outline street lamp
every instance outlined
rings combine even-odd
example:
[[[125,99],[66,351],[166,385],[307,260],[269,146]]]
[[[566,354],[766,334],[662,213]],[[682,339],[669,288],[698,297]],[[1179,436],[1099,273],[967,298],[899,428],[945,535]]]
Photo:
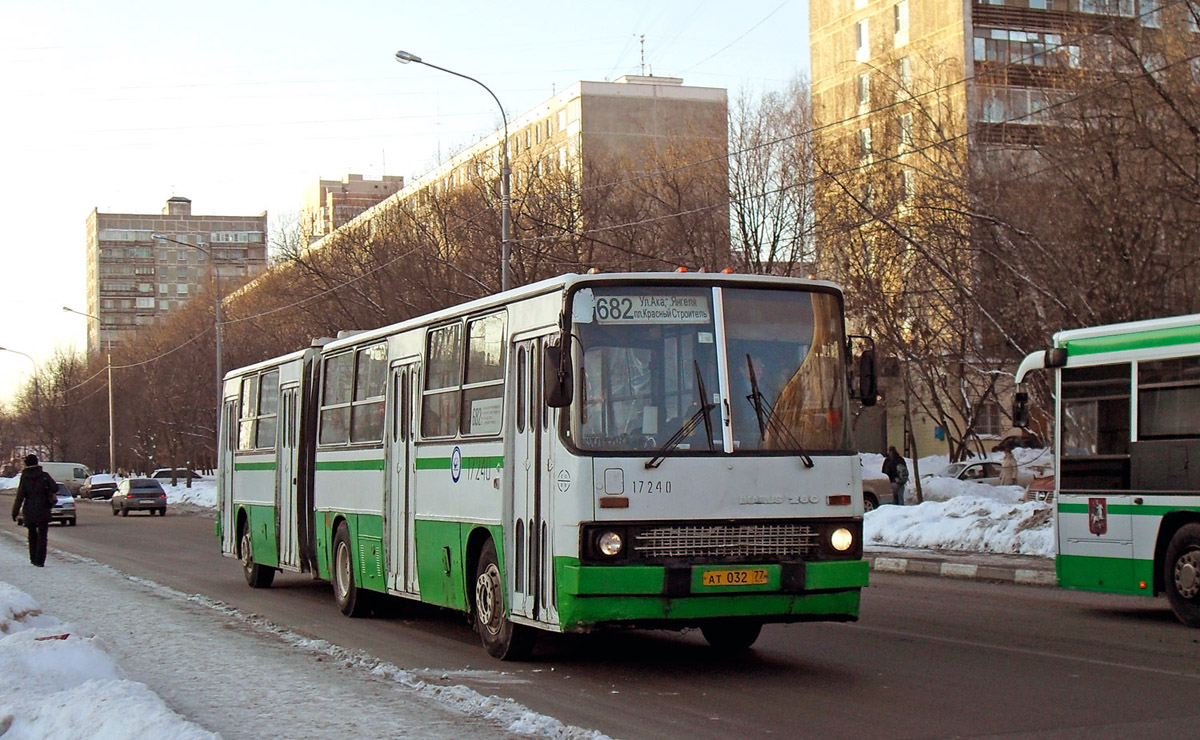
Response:
[[[111,337],[107,342],[106,354],[107,360],[108,410],[109,432],[109,474],[116,475],[115,456],[114,405],[114,394],[112,374]],[[102,322],[99,317],[85,312],[79,311],[63,306],[62,311],[77,314],[96,321],[98,329],[97,339],[99,339],[102,328]]]
[[[504,139],[502,147],[501,189],[502,245],[502,282],[501,289],[505,291],[511,288],[511,249],[510,242],[511,202],[510,187],[511,173],[509,161],[507,119],[502,105],[492,90],[479,80],[461,73],[432,64],[411,53],[402,50],[395,53],[395,59],[403,65],[412,62],[424,65],[473,82],[486,90],[496,103],[500,110],[504,131]]]
[[[219,425],[223,394],[222,351],[222,318],[221,307],[222,303],[218,269],[215,253],[208,247],[197,244],[190,244],[159,233],[151,233],[152,238],[169,242],[181,246],[196,249],[208,256],[212,271],[214,286],[215,359],[216,373],[216,419],[215,424]]]

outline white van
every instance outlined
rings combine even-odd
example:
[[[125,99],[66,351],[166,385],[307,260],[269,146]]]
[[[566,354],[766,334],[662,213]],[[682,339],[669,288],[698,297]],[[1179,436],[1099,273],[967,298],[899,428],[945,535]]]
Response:
[[[56,482],[66,485],[72,495],[77,495],[82,484],[91,473],[87,467],[79,463],[71,462],[40,462],[42,467]]]

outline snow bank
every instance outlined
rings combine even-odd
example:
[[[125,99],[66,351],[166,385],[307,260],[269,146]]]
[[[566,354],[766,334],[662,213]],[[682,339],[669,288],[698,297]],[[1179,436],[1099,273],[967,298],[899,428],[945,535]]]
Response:
[[[8,583],[0,582],[0,711],[0,734],[7,738],[65,738],[84,737],[116,740],[131,737],[150,737],[174,739],[209,738],[219,737],[173,713],[147,685],[124,679],[121,671],[94,635],[82,633],[43,612],[32,597]]]

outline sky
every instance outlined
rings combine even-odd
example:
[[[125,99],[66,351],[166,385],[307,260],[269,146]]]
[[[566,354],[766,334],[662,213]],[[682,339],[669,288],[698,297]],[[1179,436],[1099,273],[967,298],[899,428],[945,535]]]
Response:
[[[278,734],[279,727],[307,727],[315,737],[345,730],[319,724],[354,716],[363,735],[404,736],[418,726],[427,738],[523,736],[576,740],[604,740],[601,732],[567,725],[507,699],[479,694],[442,670],[433,677],[302,636],[196,594],[187,594],[54,549],[44,570],[26,566],[23,536],[10,529],[0,540],[0,677],[0,735],[10,723],[12,737],[126,738],[147,735],[175,738]],[[924,504],[880,507],[864,516],[865,549],[947,550],[1054,557],[1053,528],[1049,504],[1020,501],[1021,488],[927,477]],[[191,487],[167,486],[170,507],[185,503],[214,509],[216,502],[216,482],[209,477]],[[346,711],[331,716],[322,704],[292,702],[288,687],[303,684]],[[863,454],[864,473],[873,477],[882,465],[882,456]],[[946,457],[921,458],[921,470],[940,470]],[[491,673],[498,684],[505,680],[505,671],[476,670],[473,677]],[[136,640],[125,617],[138,614]],[[1017,450],[1021,462],[1038,451]],[[17,479],[0,479],[0,488],[10,487]],[[280,678],[264,686],[262,674]]]
[[[726,88],[730,99],[778,89],[809,68],[807,0],[661,0],[654,2],[565,3],[531,0],[515,5],[480,2],[217,0],[199,5],[128,0],[60,0],[46,4],[0,0],[0,94],[6,114],[0,118],[0,213],[5,224],[6,289],[0,292],[0,346],[32,357],[0,351],[0,403],[8,400],[57,349],[85,351],[87,318],[61,311],[63,306],[85,311],[85,223],[89,213],[159,213],[170,196],[188,197],[196,215],[255,215],[267,210],[271,229],[296,216],[305,186],[355,173],[374,180],[386,173],[411,180],[500,126],[499,110],[487,92],[467,81],[421,65],[400,65],[392,55],[402,48],[429,62],[476,78],[493,90],[511,120],[577,81],[612,81],[626,73],[681,77],[686,85]]]

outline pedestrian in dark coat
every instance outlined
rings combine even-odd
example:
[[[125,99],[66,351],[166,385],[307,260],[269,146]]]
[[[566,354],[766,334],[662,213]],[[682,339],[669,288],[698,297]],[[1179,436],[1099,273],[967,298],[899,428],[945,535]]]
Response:
[[[894,503],[903,506],[905,490],[909,477],[909,473],[904,459],[893,446],[889,446],[887,455],[884,461],[881,472],[887,476],[891,484]]]
[[[58,486],[51,476],[42,469],[36,456],[31,454],[24,459],[25,467],[21,474],[12,511],[12,517],[15,522],[20,514],[28,533],[30,563],[38,567],[43,567],[46,559],[48,540],[48,531],[52,510],[57,502]]]

